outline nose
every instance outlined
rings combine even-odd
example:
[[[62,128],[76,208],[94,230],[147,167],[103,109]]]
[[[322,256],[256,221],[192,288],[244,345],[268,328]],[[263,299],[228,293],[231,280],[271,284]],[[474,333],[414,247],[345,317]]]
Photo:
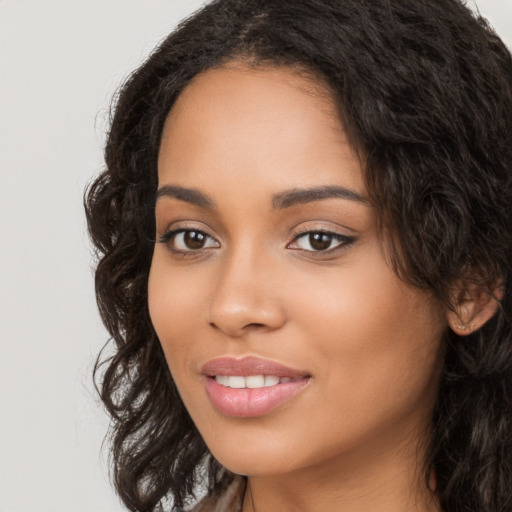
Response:
[[[268,332],[276,330],[283,326],[286,321],[285,309],[280,296],[278,286],[278,270],[268,261],[246,252],[245,254],[234,254],[218,268],[219,272],[210,302],[208,314],[210,326],[233,338],[241,337],[252,331]]]

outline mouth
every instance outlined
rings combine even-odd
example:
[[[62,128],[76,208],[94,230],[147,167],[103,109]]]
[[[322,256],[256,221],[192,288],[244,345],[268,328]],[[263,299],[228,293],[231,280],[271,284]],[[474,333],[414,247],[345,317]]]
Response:
[[[289,402],[310,384],[311,376],[306,372],[292,369],[272,361],[253,357],[248,357],[242,359],[226,358],[215,359],[207,363],[202,369],[202,373],[205,377],[205,385],[208,396],[215,409],[222,414],[228,416],[246,418],[264,415]]]
[[[293,382],[300,380],[300,378],[294,379],[287,377],[281,377],[274,375],[263,375],[241,376],[219,375],[215,375],[214,379],[215,379],[217,383],[223,386],[235,389],[242,389],[246,388],[253,389],[275,386],[279,384],[283,384]]]

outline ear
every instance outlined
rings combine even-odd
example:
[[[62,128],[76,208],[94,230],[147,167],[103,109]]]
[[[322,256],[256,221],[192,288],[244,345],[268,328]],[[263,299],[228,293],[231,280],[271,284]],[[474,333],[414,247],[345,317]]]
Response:
[[[461,336],[469,335],[482,327],[487,321],[493,317],[500,305],[503,295],[503,287],[501,283],[492,290],[485,290],[480,286],[473,283],[469,284],[460,282],[452,288],[450,298],[453,309],[447,311],[447,321],[451,329],[457,334]]]

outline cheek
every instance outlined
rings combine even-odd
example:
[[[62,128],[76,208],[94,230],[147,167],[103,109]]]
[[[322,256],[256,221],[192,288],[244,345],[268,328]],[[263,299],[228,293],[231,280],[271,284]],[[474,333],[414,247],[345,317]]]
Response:
[[[151,320],[162,345],[169,366],[174,376],[184,364],[184,358],[193,341],[193,334],[200,322],[200,312],[205,301],[205,292],[207,287],[203,278],[197,272],[193,273],[176,271],[167,262],[164,254],[156,249],[152,264],[148,284],[148,304]]]
[[[383,406],[404,399],[404,405],[434,392],[436,388],[439,361],[441,356],[441,340],[446,327],[441,309],[428,294],[405,284],[389,269],[382,258],[374,257],[370,253],[359,266],[354,265],[341,277],[328,276],[314,287],[303,282],[303,288],[308,290],[307,300],[297,301],[296,306],[302,313],[296,316],[302,323],[300,329],[312,341],[311,353],[318,356],[319,374],[331,391],[344,390],[343,396],[348,409],[365,414],[365,409],[380,410]]]

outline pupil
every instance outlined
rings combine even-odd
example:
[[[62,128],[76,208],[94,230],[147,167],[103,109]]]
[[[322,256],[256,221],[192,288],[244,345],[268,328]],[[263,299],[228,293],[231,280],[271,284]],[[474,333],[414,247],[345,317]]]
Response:
[[[187,247],[191,249],[200,249],[204,246],[205,238],[204,234],[198,232],[190,231],[185,233],[184,237],[184,241]]]
[[[331,243],[331,236],[324,233],[313,233],[309,235],[309,241],[312,248],[316,250],[321,251],[328,249]]]

